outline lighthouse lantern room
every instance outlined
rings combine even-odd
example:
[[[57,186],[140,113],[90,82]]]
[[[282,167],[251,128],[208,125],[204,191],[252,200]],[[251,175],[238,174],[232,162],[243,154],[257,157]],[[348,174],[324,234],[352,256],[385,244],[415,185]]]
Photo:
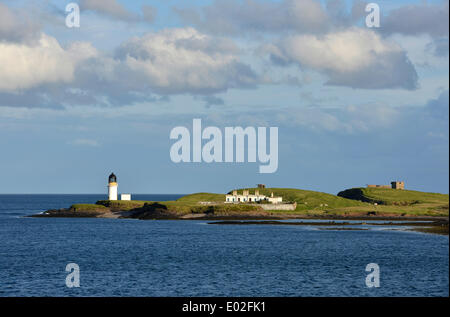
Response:
[[[108,199],[111,200],[118,200],[118,188],[117,179],[114,173],[111,173],[108,180]]]

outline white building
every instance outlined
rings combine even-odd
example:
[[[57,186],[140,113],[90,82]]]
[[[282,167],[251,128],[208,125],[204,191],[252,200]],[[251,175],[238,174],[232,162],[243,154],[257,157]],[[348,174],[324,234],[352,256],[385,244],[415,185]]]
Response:
[[[108,181],[108,199],[111,200],[118,200],[118,188],[117,179],[113,172],[110,174]]]
[[[131,199],[131,194],[121,194],[121,200],[124,201],[130,201]]]
[[[225,203],[247,203],[258,202],[263,200],[268,201],[275,204],[277,203],[281,203],[282,201],[282,197],[274,197],[272,192],[270,197],[268,197],[264,195],[260,195],[258,189],[256,189],[254,194],[250,194],[248,190],[243,190],[243,194],[237,194],[237,190],[233,190],[232,194],[227,194],[226,197]]]
[[[272,192],[270,197],[267,197],[267,200],[270,202],[274,204],[281,203],[282,201],[282,197],[274,197],[273,192]]]
[[[112,172],[108,179],[108,199],[111,200],[118,200],[118,187],[117,178],[115,174],[113,173]],[[131,194],[121,194],[121,200],[131,201]]]

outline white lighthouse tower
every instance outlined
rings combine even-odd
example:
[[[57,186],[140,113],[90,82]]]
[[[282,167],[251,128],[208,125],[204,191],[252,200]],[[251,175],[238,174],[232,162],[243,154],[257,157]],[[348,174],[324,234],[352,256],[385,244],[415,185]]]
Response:
[[[114,173],[110,173],[112,174],[109,176],[108,185],[108,199],[111,200],[118,200],[118,188],[117,179]]]

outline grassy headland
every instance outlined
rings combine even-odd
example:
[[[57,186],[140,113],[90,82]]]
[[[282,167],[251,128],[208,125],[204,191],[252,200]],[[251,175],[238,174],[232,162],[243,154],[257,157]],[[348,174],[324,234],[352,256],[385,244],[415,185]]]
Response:
[[[345,190],[336,195],[313,191],[288,188],[267,188],[259,190],[260,194],[279,196],[283,197],[283,203],[296,203],[296,210],[264,210],[259,203],[251,203],[229,204],[225,203],[225,194],[203,193],[190,194],[173,201],[111,201],[107,200],[99,201],[95,204],[76,204],[67,209],[48,211],[41,216],[118,217],[149,219],[186,219],[193,218],[216,219],[220,218],[249,219],[269,218],[273,219],[291,217],[295,218],[306,217],[334,218],[399,217],[426,217],[433,216],[448,217],[449,200],[447,195],[404,190],[372,188],[356,188]],[[247,188],[252,195],[256,188]],[[242,193],[242,189],[238,189],[238,193]]]
[[[432,193],[408,190],[402,190],[379,188],[353,188],[339,192],[338,196],[348,199],[369,203],[378,214],[390,214],[404,216],[437,216],[448,217],[449,213],[449,195],[436,193]]]
[[[295,212],[305,213],[310,212],[319,212],[330,211],[336,208],[357,207],[365,206],[368,204],[361,202],[340,197],[331,194],[314,191],[297,189],[287,188],[265,188],[263,189],[259,189],[259,193],[268,196],[272,193],[276,196],[281,196],[283,199],[283,203],[292,203],[296,202],[297,206]],[[257,188],[247,188],[252,195]],[[242,193],[243,189],[238,189],[238,193]]]

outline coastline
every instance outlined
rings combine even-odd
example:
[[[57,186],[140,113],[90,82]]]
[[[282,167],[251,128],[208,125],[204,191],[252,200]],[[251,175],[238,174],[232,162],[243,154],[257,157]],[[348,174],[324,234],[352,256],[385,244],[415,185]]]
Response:
[[[328,220],[375,220],[398,221],[441,221],[450,219],[444,216],[425,216],[403,215],[389,215],[385,214],[375,215],[356,215],[352,214],[348,215],[318,214],[311,214],[296,212],[288,212],[284,213],[265,211],[233,212],[223,213],[198,213],[180,214],[168,211],[163,211],[141,212],[140,210],[116,211],[108,210],[99,212],[95,210],[80,212],[67,207],[62,209],[56,209],[48,210],[38,214],[30,215],[26,217],[67,218],[107,218],[111,219],[126,218],[130,218],[144,220],[168,220],[172,219],[181,220],[278,220],[301,219],[309,220],[313,219]]]
[[[248,213],[212,214],[187,214],[179,215],[169,212],[156,212],[143,214],[138,212],[128,211],[86,212],[82,214],[68,209],[59,210],[50,210],[43,213],[27,216],[37,218],[94,218],[117,219],[160,220],[195,220],[212,221],[207,224],[218,225],[279,225],[302,226],[313,226],[332,227],[330,228],[320,228],[323,230],[368,230],[361,228],[354,228],[354,226],[360,225],[383,226],[399,226],[412,227],[407,230],[427,233],[445,235],[449,235],[449,217],[425,216],[395,216],[377,215],[363,216],[341,215],[312,215],[289,213],[252,212]],[[295,222],[283,222],[283,220],[299,220]],[[301,220],[309,220],[303,223]]]
[[[357,188],[345,191],[359,194],[355,196],[341,197],[324,193],[305,190],[286,188],[267,188],[259,191],[267,195],[283,197],[283,204],[276,203],[272,205],[266,202],[248,202],[230,203],[225,194],[203,193],[190,194],[171,201],[108,200],[100,200],[95,203],[74,204],[68,208],[48,210],[30,217],[100,218],[116,219],[123,218],[145,220],[187,220],[220,221],[224,224],[268,224],[277,225],[280,221],[293,220],[308,220],[308,226],[316,220],[322,224],[327,221],[330,226],[354,225],[355,220],[361,224],[377,221],[387,225],[396,225],[400,222],[412,224],[426,232],[448,234],[448,195],[405,190],[385,189],[371,189]],[[294,225],[302,225],[302,221],[296,221]]]

